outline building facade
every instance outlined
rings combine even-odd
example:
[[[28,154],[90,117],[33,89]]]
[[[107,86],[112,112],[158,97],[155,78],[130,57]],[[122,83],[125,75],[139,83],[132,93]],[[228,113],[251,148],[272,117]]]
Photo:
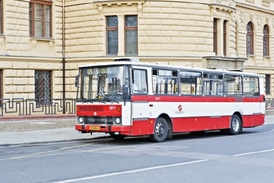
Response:
[[[83,64],[110,61],[115,57],[121,57],[125,56],[138,57],[143,62],[159,62],[172,65],[193,65],[199,67],[215,69],[234,69],[261,74],[265,77],[265,88],[266,96],[271,104],[274,93],[273,88],[274,46],[274,2],[270,0],[194,0],[190,1],[180,0],[171,1],[153,0],[125,0],[121,1],[103,0],[92,1],[80,0],[0,0],[0,116],[20,115],[74,113],[74,102],[76,90],[74,86],[74,81],[79,66]]]

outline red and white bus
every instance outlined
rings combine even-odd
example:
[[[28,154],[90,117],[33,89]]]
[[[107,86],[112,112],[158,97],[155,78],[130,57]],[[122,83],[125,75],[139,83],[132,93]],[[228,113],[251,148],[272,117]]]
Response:
[[[265,97],[263,83],[263,77],[256,74],[243,72],[195,68],[147,63],[139,62],[137,58],[118,58],[113,60],[115,62],[92,64],[79,67],[79,74],[76,78],[77,93],[76,106],[77,123],[74,128],[83,133],[101,132],[108,133],[115,139],[122,139],[127,136],[148,136],[154,141],[160,142],[172,137],[172,134],[186,132],[202,132],[212,130],[221,130],[221,132],[234,135],[240,133],[243,128],[255,127],[264,124],[265,116]]]

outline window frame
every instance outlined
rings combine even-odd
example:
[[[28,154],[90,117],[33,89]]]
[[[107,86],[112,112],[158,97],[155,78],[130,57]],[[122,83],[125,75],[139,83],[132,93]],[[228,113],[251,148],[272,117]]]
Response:
[[[227,56],[227,27],[228,21],[226,20],[224,20],[223,25],[223,55],[226,56]]]
[[[271,75],[270,74],[266,74],[265,77],[265,93],[266,95],[270,95],[271,93]]]
[[[119,49],[119,28],[118,30],[119,24],[119,19],[117,15],[110,15],[105,17],[106,25],[106,55],[118,55]],[[117,31],[118,37],[117,52],[118,53],[114,54],[109,53],[109,48],[108,50],[109,44],[108,35],[108,31]],[[112,27],[108,27],[108,18],[110,17],[116,17],[117,19],[117,27],[111,26]]]
[[[30,0],[29,5],[29,35],[30,37],[39,38],[52,38],[52,3],[54,3],[50,0]],[[42,36],[40,37],[36,36],[35,33],[35,22],[37,22],[40,20],[36,20],[35,15],[35,5],[42,5],[42,21],[41,19],[42,25]],[[50,20],[48,21],[46,21],[46,6],[50,6],[50,14],[49,16]],[[49,36],[47,36],[46,28],[46,24],[49,23],[50,27],[49,34]]]
[[[215,54],[216,56],[218,53],[218,48],[217,50],[218,46],[218,20],[219,19],[215,18],[213,20],[213,51]]]
[[[263,55],[264,57],[268,57],[270,56],[269,52],[270,38],[269,40],[270,36],[269,31],[269,27],[266,23],[266,25],[264,25],[263,32]]]
[[[3,88],[4,90],[3,83],[3,79],[4,81],[3,74],[3,69],[0,69],[0,99],[2,99],[3,99]],[[3,101],[1,100],[0,101],[0,108],[2,105]]]
[[[130,56],[135,55],[135,54],[127,54],[127,31],[136,31],[136,41],[137,39],[136,46],[136,55],[139,55],[138,54],[138,15],[125,15],[124,28],[125,32],[124,33],[125,51],[125,55]],[[137,25],[135,26],[127,26],[127,17],[134,17],[132,16],[136,17]]]
[[[4,34],[3,33],[3,24],[4,26],[3,21],[3,0],[0,0],[0,35]]]
[[[254,28],[252,22],[249,22],[247,25],[246,32],[247,30],[246,37],[246,54],[249,55],[254,55]]]

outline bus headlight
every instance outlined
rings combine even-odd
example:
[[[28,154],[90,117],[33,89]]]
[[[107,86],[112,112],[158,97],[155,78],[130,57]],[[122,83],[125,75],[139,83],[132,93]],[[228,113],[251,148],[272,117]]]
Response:
[[[121,119],[120,118],[116,118],[115,121],[115,123],[120,124],[121,123]]]
[[[84,122],[84,118],[83,117],[79,117],[78,120],[79,123],[83,123]]]

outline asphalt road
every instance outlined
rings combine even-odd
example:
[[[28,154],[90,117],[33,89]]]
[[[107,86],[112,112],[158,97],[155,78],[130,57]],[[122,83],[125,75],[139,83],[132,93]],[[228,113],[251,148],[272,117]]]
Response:
[[[210,132],[200,135],[187,134],[177,135],[171,140],[168,140],[162,143],[152,143],[146,138],[128,138],[119,142],[108,139],[86,140],[70,142],[23,145],[0,147],[0,182],[15,183],[21,182],[36,183],[41,182],[45,183],[50,182],[56,182],[63,183],[72,182],[121,183],[180,182],[216,182],[229,183],[234,182],[247,183],[274,183],[274,124],[269,124],[259,127],[250,129],[246,129],[239,135],[235,136],[223,135],[218,132]]]

